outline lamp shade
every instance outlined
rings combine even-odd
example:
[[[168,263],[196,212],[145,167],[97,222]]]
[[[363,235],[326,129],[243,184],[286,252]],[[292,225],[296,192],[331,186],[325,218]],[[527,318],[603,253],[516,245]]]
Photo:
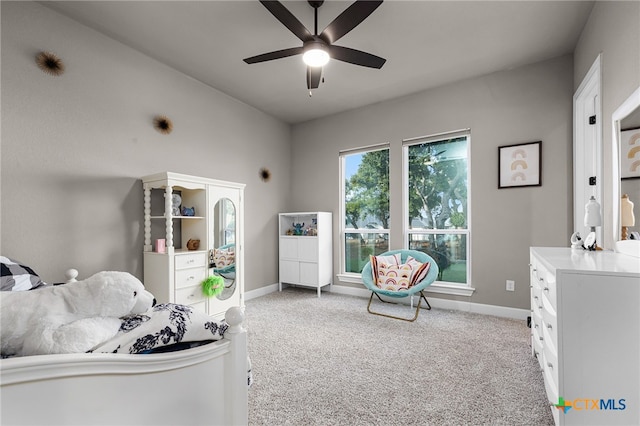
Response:
[[[320,67],[325,65],[329,62],[330,58],[326,45],[322,42],[313,40],[315,41],[309,41],[304,44],[304,53],[302,59],[305,64],[311,67]]]
[[[594,196],[591,196],[588,202],[585,207],[584,225],[589,227],[602,226],[602,218],[600,210],[600,204],[596,201]]]
[[[627,194],[624,194],[621,199],[620,217],[621,221],[621,226],[627,227],[631,227],[635,226],[635,218],[633,208],[634,210],[634,203],[630,201],[630,200]]]

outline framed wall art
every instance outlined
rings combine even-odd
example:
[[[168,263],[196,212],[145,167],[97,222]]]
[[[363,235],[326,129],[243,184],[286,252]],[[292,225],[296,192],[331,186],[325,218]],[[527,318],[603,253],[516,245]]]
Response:
[[[505,188],[531,186],[541,186],[541,141],[518,144],[499,147],[499,174],[498,189]]]
[[[621,179],[627,179],[640,178],[640,128],[622,130],[620,133],[621,146],[620,147],[620,166],[621,164],[620,175]]]

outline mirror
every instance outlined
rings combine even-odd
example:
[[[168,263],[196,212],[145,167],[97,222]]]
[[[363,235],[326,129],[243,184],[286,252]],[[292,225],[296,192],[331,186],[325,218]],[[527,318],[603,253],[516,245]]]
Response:
[[[227,198],[222,198],[216,202],[214,209],[213,232],[214,249],[210,252],[210,267],[213,273],[223,278],[224,282],[224,288],[222,292],[216,296],[220,300],[225,300],[231,297],[236,291],[236,258],[235,254],[236,232],[236,210],[235,206],[231,200]]]
[[[640,253],[640,240],[632,241],[620,245],[621,233],[620,203],[622,194],[628,194],[629,198],[634,204],[634,214],[640,220],[640,138],[631,137],[631,130],[640,128],[640,86],[631,95],[612,115],[612,193],[613,197],[612,202],[613,235],[616,242],[616,250],[626,252],[627,254]],[[636,219],[636,226],[628,228],[628,232],[638,232],[640,227]]]

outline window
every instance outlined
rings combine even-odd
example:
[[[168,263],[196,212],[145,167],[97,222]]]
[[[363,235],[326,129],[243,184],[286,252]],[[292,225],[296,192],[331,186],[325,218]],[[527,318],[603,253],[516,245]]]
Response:
[[[470,272],[469,267],[469,163],[468,159],[469,143],[469,131],[462,131],[443,135],[403,141],[403,157],[405,229],[405,246],[411,249],[422,251],[434,258],[440,269],[439,281],[469,285]]]
[[[376,255],[389,250],[389,149],[387,145],[365,149],[340,153],[340,164],[342,188],[341,193],[341,207],[342,273],[351,274],[360,274],[364,266],[369,260],[369,255]]]

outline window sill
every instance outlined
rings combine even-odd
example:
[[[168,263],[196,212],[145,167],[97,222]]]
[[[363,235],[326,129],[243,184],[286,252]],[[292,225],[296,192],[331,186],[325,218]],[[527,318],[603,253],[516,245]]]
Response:
[[[435,293],[471,297],[475,290],[476,289],[465,285],[450,284],[445,282],[435,282],[429,286],[424,291],[428,293]],[[359,284],[363,285],[363,284],[360,274],[338,274],[337,277],[341,282]]]

